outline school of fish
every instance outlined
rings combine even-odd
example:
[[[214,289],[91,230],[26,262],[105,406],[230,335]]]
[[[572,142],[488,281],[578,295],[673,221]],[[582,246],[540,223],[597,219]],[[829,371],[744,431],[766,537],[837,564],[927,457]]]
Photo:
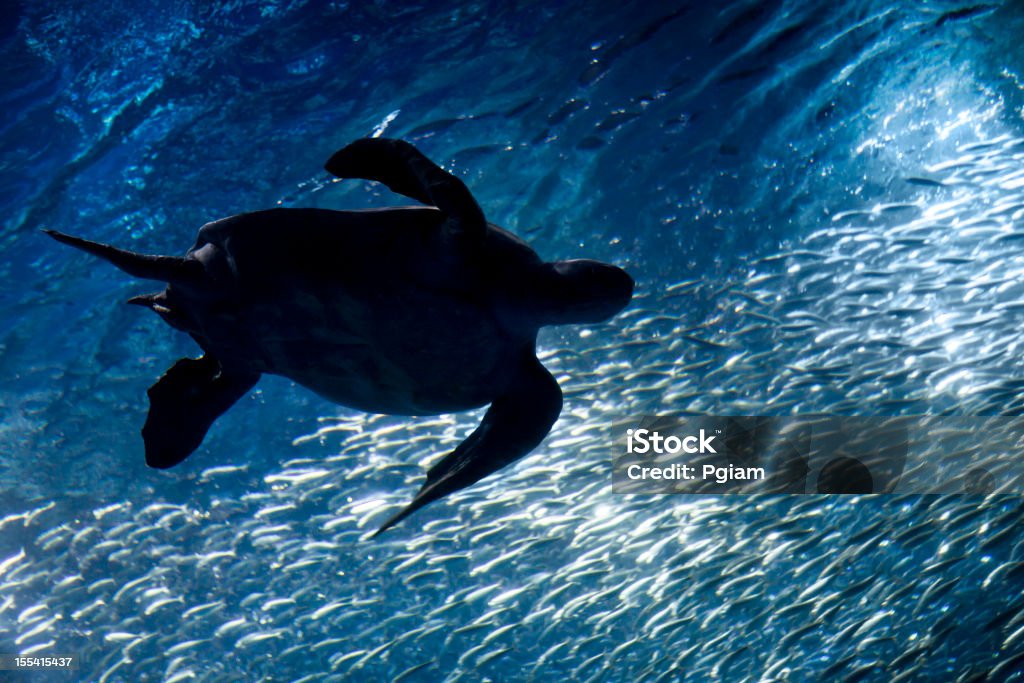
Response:
[[[295,439],[293,452],[280,466],[249,481],[245,495],[231,493],[251,469],[243,458],[207,468],[191,483],[198,491],[191,504],[129,500],[98,507],[79,519],[63,519],[54,502],[0,517],[0,648],[23,653],[73,652],[81,657],[83,681],[248,681],[709,681],[1005,681],[1024,669],[1024,502],[1000,491],[984,496],[627,496],[611,494],[609,465],[623,429],[645,414],[680,411],[690,414],[779,415],[789,413],[1015,415],[1024,407],[1024,372],[1020,368],[1024,306],[1024,139],[1007,136],[960,148],[958,157],[908,179],[919,200],[837,212],[775,254],[749,258],[742,279],[690,280],[640,292],[638,304],[609,324],[544,334],[540,356],[565,389],[567,409],[543,445],[519,464],[427,510],[411,525],[369,542],[368,535],[402,504],[431,460],[459,442],[478,420],[475,414],[416,420],[347,414],[321,419],[318,431]],[[706,301],[712,313],[697,322],[688,313],[693,300]],[[988,456],[983,443],[961,455],[966,464]]]

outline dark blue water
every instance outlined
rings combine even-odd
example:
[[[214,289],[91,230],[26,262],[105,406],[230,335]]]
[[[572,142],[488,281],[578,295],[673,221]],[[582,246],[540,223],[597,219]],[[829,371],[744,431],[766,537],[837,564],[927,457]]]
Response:
[[[78,653],[78,673],[10,674],[13,680],[185,681],[479,680],[1009,680],[1024,652],[1020,503],[1016,497],[628,497],[611,494],[612,431],[643,414],[678,410],[722,414],[1018,413],[1024,264],[1016,235],[1024,215],[1024,14],[1015,2],[781,2],[739,3],[183,3],[7,3],[0,23],[0,652]],[[146,417],[146,389],[174,360],[199,349],[147,312],[122,304],[146,286],[43,237],[39,228],[52,228],[150,253],[184,254],[203,222],[274,205],[352,208],[402,203],[378,185],[331,181],[321,165],[338,147],[371,134],[403,138],[466,181],[491,221],[524,236],[546,260],[590,256],[626,267],[638,283],[638,298],[628,313],[602,325],[544,330],[539,351],[567,395],[562,419],[536,454],[372,542],[364,536],[414,493],[428,464],[471,431],[480,413],[421,420],[371,417],[336,407],[279,378],[267,378],[215,426],[199,451],[178,469],[147,470],[138,431]]]

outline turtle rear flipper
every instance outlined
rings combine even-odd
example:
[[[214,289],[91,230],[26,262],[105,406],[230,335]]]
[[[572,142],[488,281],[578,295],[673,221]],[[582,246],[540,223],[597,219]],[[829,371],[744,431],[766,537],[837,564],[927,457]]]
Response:
[[[430,469],[425,483],[411,503],[383,524],[373,535],[378,535],[425,505],[471,485],[523,457],[538,445],[548,433],[561,412],[562,394],[557,382],[533,354],[523,360],[511,387],[502,395],[494,400],[477,429],[453,451]]]
[[[453,235],[464,236],[474,240],[482,240],[487,227],[484,214],[468,189],[462,181],[439,167],[408,142],[394,139],[368,138],[355,141],[333,155],[324,166],[327,171],[339,178],[358,178],[380,182],[395,192],[440,209],[447,217],[446,230]]]
[[[146,461],[150,467],[162,469],[170,468],[186,459],[199,446],[213,422],[254,386],[259,378],[259,374],[232,374],[223,370],[218,362],[207,355],[197,359],[184,358],[176,362],[148,391],[151,406],[142,434],[145,445]]]

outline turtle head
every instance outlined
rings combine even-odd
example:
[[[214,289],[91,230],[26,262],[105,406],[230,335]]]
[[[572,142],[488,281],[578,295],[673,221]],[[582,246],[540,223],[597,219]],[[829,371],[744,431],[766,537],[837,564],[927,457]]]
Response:
[[[628,305],[633,293],[634,281],[623,269],[594,260],[580,259],[543,264],[542,270],[542,296],[541,315],[544,325],[597,323],[609,319]]]

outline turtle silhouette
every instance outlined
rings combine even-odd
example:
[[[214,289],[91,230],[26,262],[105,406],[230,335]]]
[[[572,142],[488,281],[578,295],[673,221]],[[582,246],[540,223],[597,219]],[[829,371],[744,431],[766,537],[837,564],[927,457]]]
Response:
[[[536,335],[540,326],[600,322],[613,316],[631,301],[634,281],[622,268],[591,260],[543,262],[525,242],[489,222],[462,181],[441,169],[406,141],[361,138],[334,154],[324,167],[336,177],[374,180],[427,206],[351,211],[280,208],[237,215],[205,224],[185,257],[143,255],[47,229],[54,239],[105,259],[132,276],[169,283],[163,291],[128,300],[153,310],[171,326],[189,334],[203,350],[203,357],[179,359],[148,391],[150,410],[142,432],[148,466],[172,468],[196,450],[214,421],[254,386],[262,374],[282,375],[336,403],[366,412],[402,415],[427,415],[463,411],[491,404],[478,428],[432,468],[415,498],[375,533],[380,533],[423,506],[470,485],[523,457],[543,440],[560,414],[563,399],[557,382],[535,356]]]

